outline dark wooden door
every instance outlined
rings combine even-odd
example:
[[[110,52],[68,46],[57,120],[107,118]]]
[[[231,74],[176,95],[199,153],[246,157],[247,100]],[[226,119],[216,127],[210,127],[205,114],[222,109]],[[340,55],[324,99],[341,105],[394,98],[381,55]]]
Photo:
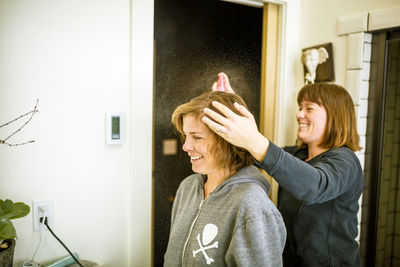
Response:
[[[218,0],[155,0],[155,64],[154,121],[155,132],[154,139],[154,201],[153,206],[154,210],[153,221],[154,266],[162,266],[169,235],[170,223],[170,216],[173,199],[180,182],[192,172],[188,156],[181,149],[182,144],[169,121],[173,111],[177,106],[210,89],[212,84],[217,78],[217,74],[222,71],[226,72],[230,78],[231,83],[236,92],[244,98],[258,121],[260,108],[261,58],[262,36],[262,9],[225,2]],[[163,145],[177,141],[177,150],[176,154],[166,151]]]

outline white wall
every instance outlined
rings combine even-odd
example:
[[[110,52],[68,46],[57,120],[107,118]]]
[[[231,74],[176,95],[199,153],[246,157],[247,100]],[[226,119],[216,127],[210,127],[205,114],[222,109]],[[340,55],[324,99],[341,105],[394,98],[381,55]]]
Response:
[[[299,44],[301,49],[304,48],[330,42],[333,42],[333,48],[336,82],[337,83],[345,87],[346,56],[347,46],[347,36],[338,36],[336,29],[336,21],[338,17],[363,13],[366,12],[377,9],[394,7],[400,4],[400,0],[356,0],[352,1],[344,0],[331,1],[311,0],[301,0],[300,35]]]
[[[281,35],[282,42],[282,47],[280,48],[281,60],[280,72],[278,80],[278,101],[276,118],[276,122],[279,122],[275,130],[276,142],[279,146],[294,145],[297,137],[297,124],[295,115],[297,111],[297,94],[301,81],[303,80],[302,75],[299,71],[301,67],[299,49],[299,38],[301,38],[299,24],[300,16],[300,4],[301,0],[282,1],[281,10],[284,10],[282,17],[283,29]]]
[[[150,0],[131,0],[132,4],[131,39],[132,44],[131,49],[131,106],[130,135],[131,139],[130,150],[130,172],[131,170],[129,189],[130,187],[130,210],[131,214],[129,224],[130,228],[130,243],[128,251],[130,266],[146,267],[151,265],[152,221],[152,150],[153,102],[153,40],[154,18],[154,1]]]
[[[34,138],[36,143],[18,147],[0,146],[0,199],[10,198],[15,201],[23,201],[30,205],[33,200],[53,198],[55,209],[55,221],[54,230],[72,251],[76,251],[82,259],[91,260],[107,266],[128,266],[128,261],[139,266],[148,266],[150,261],[151,221],[151,137],[153,1],[143,0],[75,0],[34,0],[0,0],[0,124],[34,108],[35,101],[39,99],[39,112],[22,132],[9,141],[18,142]],[[15,264],[31,258],[39,239],[39,233],[32,231],[32,215],[13,221],[19,236],[15,253]],[[104,113],[111,110],[126,112],[128,138],[122,146],[107,146],[104,142]],[[36,261],[47,263],[64,256],[68,252],[46,231]],[[135,10],[134,14],[140,16],[141,25],[134,19],[135,25],[131,28],[131,3]],[[140,53],[146,57],[145,64],[130,64],[130,59],[137,60]],[[9,130],[1,128],[0,139],[4,138]],[[145,130],[138,135],[138,125]],[[136,31],[141,26],[147,33]],[[143,38],[138,40],[135,34]]]

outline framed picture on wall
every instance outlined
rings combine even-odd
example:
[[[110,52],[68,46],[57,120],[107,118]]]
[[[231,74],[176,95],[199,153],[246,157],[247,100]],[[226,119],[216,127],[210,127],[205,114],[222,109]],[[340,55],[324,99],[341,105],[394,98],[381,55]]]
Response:
[[[320,82],[330,82],[335,81],[334,68],[334,61],[333,54],[332,43],[326,43],[302,49],[302,62],[304,66],[304,74],[306,83]]]

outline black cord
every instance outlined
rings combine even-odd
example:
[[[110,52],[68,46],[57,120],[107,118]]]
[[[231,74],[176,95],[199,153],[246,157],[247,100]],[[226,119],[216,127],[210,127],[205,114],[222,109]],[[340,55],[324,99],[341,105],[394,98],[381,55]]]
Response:
[[[45,222],[44,222],[46,226],[51,233],[62,245],[68,252],[79,266],[84,267],[76,258],[66,246],[61,240],[57,237],[49,226],[47,222],[47,218],[45,218]]]

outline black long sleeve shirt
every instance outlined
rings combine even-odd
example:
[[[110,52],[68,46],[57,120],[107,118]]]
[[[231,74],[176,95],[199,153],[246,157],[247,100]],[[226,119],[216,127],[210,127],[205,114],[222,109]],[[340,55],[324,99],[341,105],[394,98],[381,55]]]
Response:
[[[357,216],[359,209],[359,201],[363,188],[363,172],[359,161],[355,153],[346,147],[334,148],[324,152],[307,162],[308,150],[295,147],[280,148],[271,142],[270,143],[267,153],[263,161],[256,164],[262,168],[279,183],[278,207],[283,217],[287,230],[287,240],[283,258],[285,266],[361,266],[360,258],[359,245],[356,239],[358,232],[358,221]]]

